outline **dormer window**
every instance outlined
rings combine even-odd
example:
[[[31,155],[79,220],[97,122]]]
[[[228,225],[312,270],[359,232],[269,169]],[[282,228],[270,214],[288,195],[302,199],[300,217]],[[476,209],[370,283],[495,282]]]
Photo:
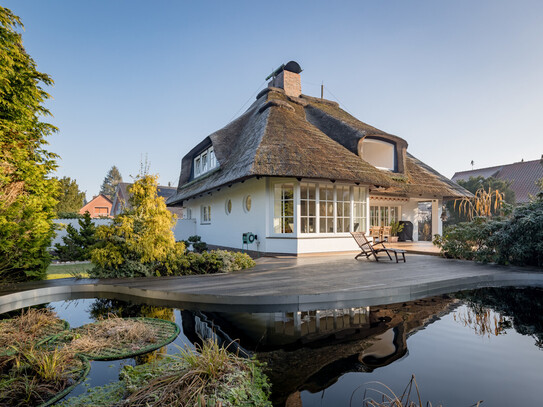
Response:
[[[194,158],[194,179],[210,171],[218,166],[218,162],[215,155],[213,147],[209,147],[203,151]]]
[[[377,168],[394,172],[397,171],[396,158],[396,148],[395,144],[384,140],[373,138],[365,138],[362,143],[362,158],[370,164]]]

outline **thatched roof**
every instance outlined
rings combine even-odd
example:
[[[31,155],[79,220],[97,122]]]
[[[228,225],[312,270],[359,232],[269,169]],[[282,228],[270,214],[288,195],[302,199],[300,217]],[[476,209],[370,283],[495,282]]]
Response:
[[[420,191],[424,191],[425,197],[459,197],[464,195],[465,190],[405,153],[407,146],[405,140],[382,131],[358,120],[340,108],[337,103],[303,95],[295,98],[286,95],[283,89],[268,88],[257,94],[257,99],[245,113],[222,129],[208,136],[183,158],[180,178],[177,194],[168,200],[168,205],[180,205],[185,200],[245,179],[259,176],[290,177],[353,182],[375,187],[406,196],[419,196]],[[360,141],[369,136],[383,138],[395,143],[402,159],[398,174],[378,169],[363,160],[359,154]],[[219,164],[217,168],[193,180],[192,159],[204,149],[212,145]]]

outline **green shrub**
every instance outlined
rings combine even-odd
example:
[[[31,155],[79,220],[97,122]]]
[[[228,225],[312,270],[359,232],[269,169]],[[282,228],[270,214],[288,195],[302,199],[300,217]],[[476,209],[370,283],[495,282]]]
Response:
[[[211,274],[220,272],[223,265],[221,258],[214,252],[203,252],[201,253],[187,252],[186,256],[188,261],[190,265],[190,274]]]
[[[216,250],[212,251],[219,257],[223,264],[220,271],[227,272],[236,271],[252,267],[256,264],[252,258],[248,254],[239,252],[232,252],[224,250]]]
[[[433,243],[440,247],[444,257],[472,260],[483,262],[493,262],[501,264],[508,264],[525,265],[543,267],[543,200],[538,200],[515,208],[511,217],[504,220],[491,220],[484,218],[476,218],[470,222],[465,222],[452,226],[446,227],[442,236],[435,235]]]
[[[67,235],[62,238],[64,244],[55,243],[54,256],[61,261],[76,261],[89,260],[92,247],[93,247],[96,242],[95,234],[96,228],[92,221],[89,212],[87,212],[78,221],[80,228],[78,230],[71,225],[68,225],[66,229]]]
[[[193,235],[195,236],[191,236],[186,240],[188,241],[183,241],[185,244],[187,248],[192,247],[193,251],[197,253],[201,253],[208,250],[208,248],[207,243],[201,241],[201,237],[197,235]]]

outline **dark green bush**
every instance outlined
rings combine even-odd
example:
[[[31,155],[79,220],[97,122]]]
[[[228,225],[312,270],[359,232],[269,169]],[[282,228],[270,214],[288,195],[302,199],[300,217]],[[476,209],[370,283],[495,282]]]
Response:
[[[96,229],[88,211],[78,220],[79,226],[79,231],[71,225],[68,225],[66,229],[67,235],[62,238],[63,244],[55,243],[54,252],[54,257],[62,261],[78,261],[89,260],[92,247],[93,247],[96,242],[95,233]]]
[[[443,235],[434,237],[434,244],[441,248],[442,254],[446,257],[504,264],[526,265],[543,267],[543,200],[538,200],[528,204],[516,207],[510,217],[504,220],[490,220],[483,218],[477,218],[470,222],[465,222],[445,228]]]
[[[193,235],[195,236],[191,236],[186,240],[188,241],[183,241],[185,244],[186,248],[192,247],[192,250],[197,253],[203,253],[203,252],[208,250],[208,247],[206,243],[201,241],[201,237],[197,235]]]

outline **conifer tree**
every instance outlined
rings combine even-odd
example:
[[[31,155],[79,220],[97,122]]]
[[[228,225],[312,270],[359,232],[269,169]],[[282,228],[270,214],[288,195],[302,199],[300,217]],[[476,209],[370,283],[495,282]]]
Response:
[[[122,177],[119,170],[116,166],[112,166],[105,177],[101,187],[100,193],[105,195],[111,199],[115,192],[116,186],[122,181]]]
[[[56,207],[57,215],[58,213],[60,218],[62,214],[71,213],[78,213],[81,208],[83,207],[85,198],[85,193],[80,191],[77,183],[75,179],[73,180],[69,177],[64,177],[59,180],[59,192],[58,199],[59,201]]]
[[[98,244],[91,252],[91,260],[96,266],[90,274],[94,277],[125,277],[159,275],[171,274],[182,258],[185,251],[185,245],[175,241],[172,229],[175,223],[174,215],[167,210],[164,199],[157,194],[157,176],[149,175],[139,175],[128,191],[130,195],[129,201],[131,209],[126,209],[114,218],[112,224],[108,226],[98,226],[96,234]]]
[[[23,46],[21,34],[17,30],[22,28],[21,20],[8,9],[0,6],[0,264],[0,280],[14,281],[43,277],[50,260],[47,250],[53,235],[53,219],[55,215],[57,181],[48,176],[56,167],[55,159],[56,155],[45,150],[46,138],[58,129],[52,125],[41,121],[41,117],[51,114],[42,104],[50,96],[43,90],[42,85],[50,85],[54,82],[48,75],[39,72],[34,61],[26,52]]]
[[[92,247],[93,247],[96,242],[95,234],[96,228],[88,211],[83,216],[83,218],[78,220],[79,226],[79,231],[70,224],[66,227],[67,235],[62,238],[64,244],[63,245],[56,243],[55,248],[56,256],[63,261],[76,261],[89,260]]]

